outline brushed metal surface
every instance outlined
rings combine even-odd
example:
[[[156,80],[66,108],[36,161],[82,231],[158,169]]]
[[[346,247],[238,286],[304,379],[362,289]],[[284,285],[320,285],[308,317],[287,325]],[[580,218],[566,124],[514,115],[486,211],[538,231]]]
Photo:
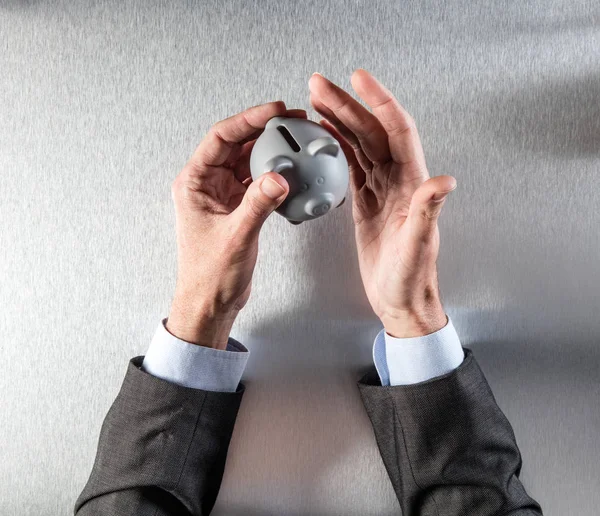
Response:
[[[248,106],[280,97],[293,107],[308,108],[307,80],[317,70],[348,88],[351,71],[359,66],[370,70],[392,89],[418,122],[432,175],[452,173],[459,183],[443,213],[440,279],[444,302],[465,344],[474,349],[500,404],[513,424],[524,458],[523,481],[550,516],[596,516],[600,502],[599,318],[600,250],[600,10],[596,2],[564,0],[524,2],[350,1],[56,2],[4,1],[0,3],[0,402],[0,514],[8,516],[69,514],[91,468],[101,422],[118,389],[130,357],[144,352],[159,320],[167,313],[175,278],[174,220],[168,187],[210,124]],[[326,217],[297,227],[273,216],[264,229],[252,296],[233,333],[252,349],[245,394],[215,515],[392,515],[400,512],[353,382],[371,362],[371,343],[379,328],[362,291],[352,239],[349,202]]]

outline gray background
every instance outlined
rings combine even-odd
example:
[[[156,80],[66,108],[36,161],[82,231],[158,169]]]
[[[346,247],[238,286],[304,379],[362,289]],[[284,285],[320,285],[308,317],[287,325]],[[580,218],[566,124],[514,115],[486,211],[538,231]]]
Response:
[[[308,108],[307,78],[317,70],[347,88],[352,70],[364,66],[387,84],[418,121],[432,175],[453,173],[459,184],[443,214],[440,280],[445,305],[465,345],[472,347],[516,433],[524,457],[523,482],[549,515],[597,515],[600,504],[599,309],[600,141],[600,9],[594,1],[399,2],[334,0],[307,2],[15,2],[0,3],[0,405],[0,514],[9,516],[68,514],[91,469],[101,422],[119,388],[129,357],[143,354],[161,318],[167,314],[175,280],[174,220],[169,184],[212,123],[254,104],[281,98],[294,107]],[[392,515],[400,512],[353,382],[370,363],[372,341],[379,328],[362,291],[353,244],[350,203],[324,218],[295,228],[276,215],[265,224],[251,302],[241,315],[233,333],[253,350],[246,376],[247,392],[240,414],[215,515]]]

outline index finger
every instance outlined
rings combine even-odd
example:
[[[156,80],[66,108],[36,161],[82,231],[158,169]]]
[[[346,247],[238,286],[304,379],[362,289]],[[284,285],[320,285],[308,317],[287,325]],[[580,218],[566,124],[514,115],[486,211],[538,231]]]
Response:
[[[255,139],[264,128],[269,119],[286,114],[286,107],[284,101],[276,101],[252,107],[240,113],[219,122],[212,126],[206,137],[202,141],[191,158],[191,164],[198,169],[209,166],[220,166],[224,164],[235,146],[242,145],[248,141]]]
[[[320,74],[313,74],[309,81],[309,88],[313,97],[334,115],[328,120],[336,127],[336,120],[339,121],[338,129],[344,135],[344,127],[353,134],[365,156],[372,162],[384,162],[390,160],[390,151],[385,131],[378,119],[344,90]]]
[[[414,120],[410,115],[399,103],[390,91],[365,70],[359,69],[353,75],[351,79],[352,86],[361,99],[372,109],[373,113],[387,132],[392,158],[396,163],[405,164],[415,162],[424,167],[425,159],[421,143]]]

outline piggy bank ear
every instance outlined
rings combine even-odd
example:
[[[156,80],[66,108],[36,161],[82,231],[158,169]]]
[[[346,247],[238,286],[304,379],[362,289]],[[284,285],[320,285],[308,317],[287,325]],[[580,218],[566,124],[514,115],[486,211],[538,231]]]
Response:
[[[284,156],[276,156],[265,163],[263,172],[266,173],[272,171],[279,173],[286,169],[293,168],[293,162],[288,158]]]
[[[314,140],[307,146],[307,151],[310,155],[325,154],[335,157],[337,156],[340,150],[340,144],[333,137],[325,136]]]

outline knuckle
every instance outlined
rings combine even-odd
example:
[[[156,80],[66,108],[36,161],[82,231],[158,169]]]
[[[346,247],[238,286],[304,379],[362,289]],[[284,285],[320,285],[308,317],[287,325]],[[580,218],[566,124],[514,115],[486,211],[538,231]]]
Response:
[[[175,195],[179,196],[185,194],[186,191],[190,189],[194,182],[193,167],[192,163],[187,163],[184,167],[171,183],[171,192]]]
[[[236,117],[235,116],[216,122],[210,129],[208,135],[214,139],[224,145],[231,147],[233,144],[230,140],[231,135],[235,139],[240,137],[236,122]]]
[[[430,224],[436,221],[438,217],[440,211],[440,207],[427,207],[421,210],[420,213],[421,218],[428,224]]]
[[[251,198],[253,199],[248,199],[247,204],[247,208],[248,214],[252,217],[256,219],[261,219],[265,217],[266,207],[263,202],[255,198]]]
[[[211,126],[207,134],[207,136],[220,139],[221,138],[220,134],[223,127],[223,121],[218,121]]]
[[[180,175],[175,178],[171,184],[171,191],[173,198],[175,198],[179,197],[183,189],[183,182]]]
[[[411,114],[407,113],[405,119],[407,127],[411,130],[416,130],[416,121],[414,117]]]
[[[387,133],[393,136],[399,136],[411,138],[417,135],[418,133],[414,120],[410,119],[411,120],[403,120],[402,123],[396,125],[391,128]]]

